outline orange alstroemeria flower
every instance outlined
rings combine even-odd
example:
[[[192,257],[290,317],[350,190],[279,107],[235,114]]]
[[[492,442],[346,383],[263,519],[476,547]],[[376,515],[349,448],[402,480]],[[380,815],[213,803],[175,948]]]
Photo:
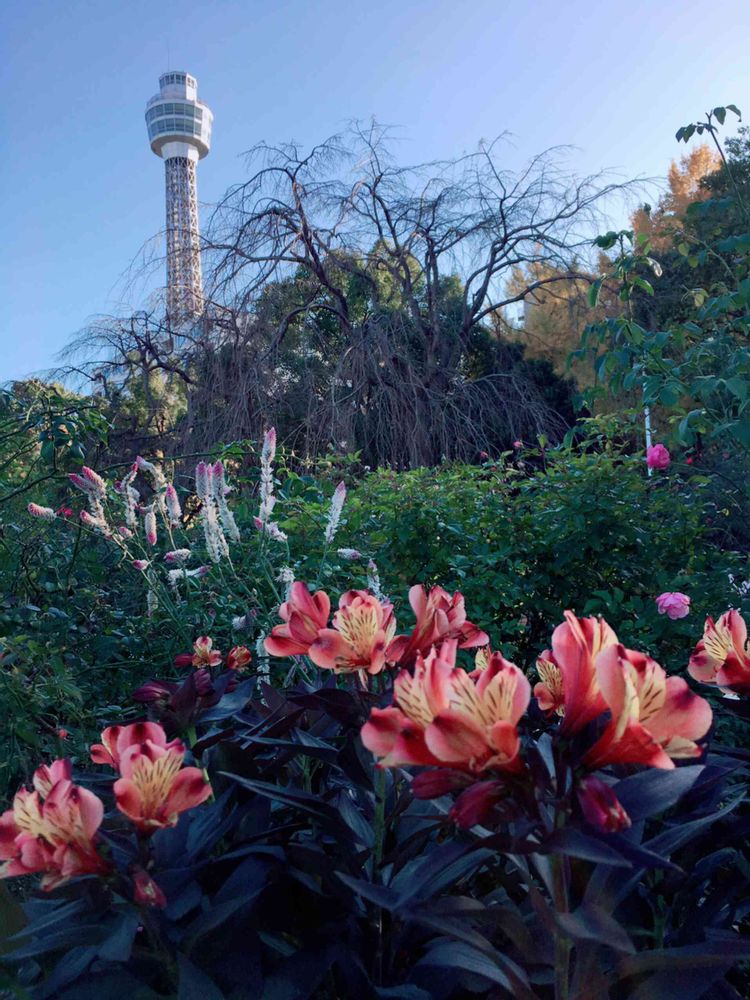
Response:
[[[298,581],[292,584],[289,599],[279,607],[279,615],[285,623],[274,627],[265,641],[265,649],[271,656],[284,657],[298,655],[306,655],[311,645],[317,637],[320,630],[327,627],[330,613],[330,599],[324,591],[318,591],[312,596],[304,583]]]
[[[450,596],[442,587],[435,586],[428,593],[423,585],[414,585],[409,592],[409,601],[417,621],[411,634],[396,636],[388,651],[388,661],[411,667],[418,654],[427,655],[431,648],[447,640],[456,640],[460,648],[472,648],[486,645],[489,641],[488,635],[467,620],[463,596],[459,591]]]
[[[32,791],[23,788],[17,792],[11,809],[0,816],[0,871],[0,877],[9,877],[42,872],[41,888],[48,890],[65,883],[74,876],[107,872],[108,865],[98,852],[95,841],[103,816],[103,804],[97,796],[72,782],[70,761],[57,759],[48,767],[43,765],[34,774]]]
[[[552,638],[552,649],[542,653],[536,665],[541,679],[534,689],[534,694],[543,710],[563,715],[562,729],[572,733],[576,733],[607,709],[598,685],[596,662],[601,651],[617,644],[617,635],[602,618],[578,618],[570,611],[566,611],[564,622],[555,629]]]
[[[183,765],[185,751],[181,743],[177,746],[167,743],[162,729],[160,740],[131,745],[121,754],[119,766],[121,777],[114,785],[116,803],[121,812],[133,821],[141,832],[148,833],[157,829],[176,825],[179,814],[204,802],[211,795],[211,788],[200,768]]]
[[[244,669],[251,661],[251,654],[248,648],[240,645],[232,648],[227,655],[226,665],[227,669],[238,671]]]
[[[380,601],[366,590],[350,590],[341,596],[338,611],[333,615],[332,628],[322,628],[309,648],[310,659],[318,666],[324,669],[331,669],[338,673],[360,671],[370,674],[377,674],[386,666],[386,652],[395,633],[396,625],[392,607],[387,601]]]
[[[708,702],[691,691],[683,678],[667,675],[660,665],[646,655],[616,644],[609,646],[599,653],[596,664],[598,685],[612,717],[600,738],[583,758],[583,762],[591,771],[609,764],[639,764],[667,769],[675,767],[673,759],[689,759],[699,756],[702,751],[695,741],[705,736],[711,726],[712,712]]]
[[[688,671],[693,678],[705,684],[716,685],[725,690],[750,697],[750,655],[746,623],[738,611],[733,609],[726,612],[715,622],[709,616],[706,620],[703,638],[698,643],[689,661]]]
[[[384,709],[374,709],[361,734],[364,745],[380,758],[380,766],[399,766],[413,764],[446,766],[476,774],[492,769],[517,771],[521,768],[519,735],[516,727],[530,700],[530,685],[522,672],[498,653],[493,653],[487,667],[470,675],[455,665],[457,640],[449,640],[439,650],[433,649],[427,657],[419,656],[412,675],[406,669],[400,672],[394,684],[394,706]]]
[[[213,649],[213,641],[211,637],[207,636],[200,636],[195,642],[193,648],[192,664],[195,668],[218,666],[222,661],[222,655],[220,651]]]

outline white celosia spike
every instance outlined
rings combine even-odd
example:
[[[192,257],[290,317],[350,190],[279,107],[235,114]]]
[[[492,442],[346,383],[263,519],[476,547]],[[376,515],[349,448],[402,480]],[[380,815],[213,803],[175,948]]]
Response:
[[[274,461],[276,450],[276,441],[277,441],[275,428],[271,427],[265,434],[261,454],[261,461],[270,465]]]
[[[333,541],[340,522],[342,512],[346,496],[346,487],[342,480],[337,486],[334,492],[331,503],[325,533],[325,541],[329,544]]]
[[[181,507],[178,495],[174,485],[171,483],[166,486],[165,497],[166,507],[171,526],[175,527],[179,525],[181,521],[182,513]]]
[[[271,538],[277,541],[286,541],[288,536],[281,530],[276,522],[264,522],[258,517],[254,517],[254,524],[259,531],[266,534]]]
[[[138,520],[137,516],[140,497],[139,491],[129,485],[125,489],[124,498],[125,496],[125,519],[126,525],[131,531],[137,528]]]
[[[367,568],[367,587],[378,600],[384,600],[385,598],[382,592],[378,569],[375,561],[371,559],[368,563]]]
[[[144,530],[147,542],[151,545],[156,545],[157,541],[157,525],[155,512],[153,508],[149,508],[144,515]]]
[[[282,567],[277,576],[277,580],[285,585],[285,600],[288,601],[291,593],[291,589],[295,581],[295,575],[293,570],[289,567]]]
[[[363,557],[362,553],[355,549],[349,548],[340,548],[336,551],[339,557],[347,561],[356,561],[362,559]]]
[[[101,533],[106,536],[111,535],[111,530],[104,519],[96,517],[86,510],[82,510],[79,515],[81,522],[88,527]]]
[[[210,489],[210,483],[208,471],[209,468],[205,462],[201,461],[196,465],[195,475],[196,493],[199,499],[204,502],[209,495]]]
[[[152,617],[159,605],[157,594],[152,590],[147,591],[147,617]]]
[[[222,461],[217,461],[213,467],[212,495],[217,506],[219,517],[224,531],[233,541],[238,542],[242,539],[233,514],[228,506],[227,499],[230,490],[226,483],[224,467]]]
[[[37,518],[48,520],[55,520],[57,516],[55,512],[52,508],[42,506],[33,502],[32,502],[27,505],[27,510],[30,515]]]
[[[257,676],[267,682],[270,676],[269,661],[269,656],[265,649],[265,642],[266,636],[261,632],[256,642],[256,664]]]
[[[261,454],[260,487],[260,504],[258,516],[261,522],[265,523],[269,521],[276,499],[273,494],[273,470],[272,466],[276,450],[276,434],[275,429],[271,427],[265,436]]]
[[[191,555],[191,551],[188,547],[167,552],[164,557],[165,562],[176,565],[181,565],[188,561]]]
[[[205,576],[209,571],[209,567],[204,566],[189,570],[183,567],[175,569],[169,570],[167,575],[171,586],[176,589],[178,584],[181,580]]]
[[[100,498],[106,497],[106,483],[102,477],[98,475],[95,471],[88,467],[84,466],[81,471],[82,478],[87,482],[89,492]]]

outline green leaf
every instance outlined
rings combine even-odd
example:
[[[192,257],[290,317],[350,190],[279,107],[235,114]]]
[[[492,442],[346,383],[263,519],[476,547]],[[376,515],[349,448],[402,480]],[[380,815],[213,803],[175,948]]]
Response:
[[[590,287],[588,293],[588,303],[591,308],[595,308],[598,302],[599,297],[603,281],[601,278],[595,281]]]
[[[738,399],[743,402],[747,399],[748,393],[748,381],[745,377],[737,375],[731,377],[726,380],[726,388]]]

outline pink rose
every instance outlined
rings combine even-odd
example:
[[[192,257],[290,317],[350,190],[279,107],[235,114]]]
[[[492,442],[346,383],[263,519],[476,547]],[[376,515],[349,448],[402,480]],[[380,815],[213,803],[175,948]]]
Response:
[[[656,598],[657,607],[660,614],[667,614],[670,619],[674,620],[684,618],[689,614],[691,600],[689,596],[679,592],[664,592]]]
[[[646,459],[648,467],[652,469],[664,469],[668,467],[671,461],[671,457],[669,451],[664,445],[659,443],[647,449],[647,455]]]

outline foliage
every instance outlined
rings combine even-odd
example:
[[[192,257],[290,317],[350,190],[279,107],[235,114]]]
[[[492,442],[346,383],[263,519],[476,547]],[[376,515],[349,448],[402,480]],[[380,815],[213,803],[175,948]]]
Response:
[[[623,999],[657,995],[703,998],[737,996],[725,976],[750,950],[736,931],[747,913],[746,823],[735,788],[744,768],[719,748],[700,763],[669,771],[616,769],[612,788],[631,825],[609,833],[588,821],[577,804],[569,770],[578,753],[557,723],[532,711],[523,730],[523,752],[528,777],[517,776],[519,804],[526,779],[533,782],[535,804],[522,808],[494,799],[480,821],[460,819],[449,794],[415,800],[416,781],[401,767],[376,772],[358,734],[373,705],[389,696],[337,684],[331,675],[281,691],[250,676],[175,734],[190,742],[194,761],[207,769],[215,799],[150,832],[137,832],[116,808],[108,776],[80,777],[107,805],[97,849],[103,874],[67,882],[23,906],[26,923],[7,943],[4,961],[14,995],[69,1000],[127,990],[142,997],[277,998],[389,997],[458,999],[467,995],[583,1000],[607,994]],[[104,764],[113,736],[106,734],[95,758]],[[140,737],[127,734],[119,753]]]
[[[112,404],[117,434],[131,422],[132,449],[204,452],[219,442],[259,436],[270,423],[304,455],[323,455],[330,446],[360,452],[365,463],[410,468],[447,459],[472,460],[480,450],[499,450],[519,436],[558,439],[568,430],[563,407],[551,405],[539,376],[551,377],[508,346],[495,321],[505,308],[539,292],[591,280],[580,261],[603,200],[620,186],[600,177],[571,177],[559,149],[543,152],[515,175],[504,166],[500,139],[448,161],[404,166],[397,164],[390,130],[374,124],[353,126],[304,153],[297,145],[258,146],[248,154],[250,177],[226,192],[204,233],[207,310],[176,337],[159,306],[131,317],[101,317],[69,345],[69,373],[91,380]],[[560,397],[566,387],[553,379]]]
[[[650,268],[659,280],[665,268],[651,257],[651,244],[645,233],[609,233],[598,242],[606,249],[618,246],[611,273],[592,286],[592,302],[606,281],[614,281],[627,308],[626,314],[587,328],[581,350],[584,355],[593,345],[604,345],[597,362],[597,372],[613,390],[642,388],[644,405],[661,408],[674,427],[674,435],[681,444],[747,452],[750,447],[750,354],[748,350],[750,303],[748,212],[738,183],[718,141],[715,120],[723,125],[727,109],[717,108],[708,114],[705,122],[680,128],[676,138],[687,141],[694,132],[707,132],[715,142],[722,160],[722,178],[731,187],[722,200],[731,204],[732,214],[728,229],[716,224],[717,198],[694,203],[686,210],[687,224],[677,235],[673,257],[687,262],[707,284],[684,288],[681,307],[675,316],[673,305],[654,316],[637,305],[646,297],[654,298],[656,286],[643,273]],[[680,282],[684,271],[683,262],[670,270],[670,280]],[[638,312],[646,319],[656,319],[664,328],[644,325]],[[733,225],[742,218],[745,229],[737,232]],[[687,314],[683,305],[688,300],[692,306]],[[700,220],[713,220],[708,229]],[[738,109],[730,105],[728,109],[739,115]],[[733,148],[739,153],[741,145],[736,142]]]

